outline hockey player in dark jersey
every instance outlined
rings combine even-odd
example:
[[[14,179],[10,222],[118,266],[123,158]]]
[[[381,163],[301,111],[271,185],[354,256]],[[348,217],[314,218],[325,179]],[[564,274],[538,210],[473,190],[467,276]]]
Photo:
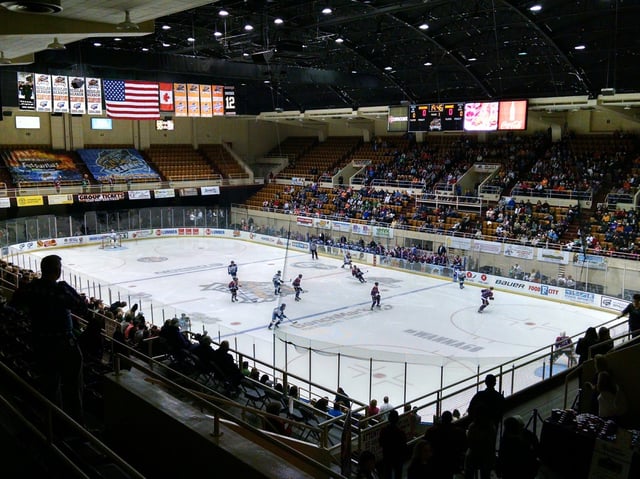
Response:
[[[237,276],[238,267],[234,262],[232,260],[228,266],[228,274],[233,278]]]
[[[278,295],[281,294],[281,286],[283,282],[281,276],[281,272],[279,269],[275,275],[274,275],[272,280],[274,288],[274,295]]]
[[[376,281],[373,286],[370,293],[372,301],[371,308],[372,311],[375,307],[380,308],[380,298],[381,298],[378,286],[380,284]]]
[[[358,267],[354,265],[353,267],[352,274],[355,277],[361,282],[359,283],[365,283],[366,281],[363,275],[363,274],[362,270]]]
[[[299,274],[293,281],[292,285],[295,291],[295,301],[301,301],[300,294],[303,290],[301,286],[301,284],[302,274]]]
[[[238,278],[234,276],[230,282],[228,286],[229,290],[231,294],[231,298],[232,302],[236,302],[238,301],[237,297],[237,293],[239,288]]]
[[[494,287],[489,287],[491,288],[483,289],[481,291],[481,296],[482,304],[478,310],[478,313],[482,313],[485,308],[489,305],[489,300],[494,300],[493,291]]]
[[[287,315],[283,314],[287,304],[283,303],[275,308],[272,313],[272,318],[270,323],[267,329],[271,329],[275,324],[275,328],[278,328],[283,319],[287,319]]]

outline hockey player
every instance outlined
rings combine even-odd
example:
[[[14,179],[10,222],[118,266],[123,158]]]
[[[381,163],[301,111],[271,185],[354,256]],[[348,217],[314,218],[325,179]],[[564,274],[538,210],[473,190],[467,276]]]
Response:
[[[231,261],[228,267],[228,274],[233,278],[235,278],[237,276],[238,266],[233,262],[235,261]]]
[[[350,252],[348,251],[346,251],[343,256],[343,265],[340,267],[343,268],[346,266],[347,266],[351,267],[351,261],[352,261]]]
[[[283,282],[281,276],[281,272],[279,269],[275,275],[274,275],[272,280],[274,288],[274,295],[278,295],[281,294],[281,286]]]
[[[317,250],[318,246],[315,240],[311,240],[309,244],[310,252],[311,252],[312,260],[314,259],[316,260],[318,259],[318,255]]]
[[[283,319],[288,319],[284,312],[287,304],[283,303],[281,305],[275,308],[272,313],[272,318],[268,328],[270,331],[275,324],[275,328],[278,328]]]
[[[372,299],[371,310],[373,310],[374,306],[378,308],[380,308],[380,298],[381,298],[378,286],[380,284],[377,282],[375,282],[374,285],[371,290],[370,294]]]
[[[482,313],[485,308],[489,305],[489,300],[494,300],[493,291],[494,287],[489,287],[491,288],[481,290],[481,296],[482,304],[478,310],[478,313]]]
[[[118,233],[114,232],[116,231],[112,229],[109,236],[110,240],[110,243],[112,248],[116,248],[117,247]]]
[[[292,285],[295,291],[295,301],[301,301],[300,294],[303,290],[301,286],[301,284],[302,274],[299,274],[293,281]]]
[[[228,286],[229,290],[231,294],[231,298],[232,302],[236,302],[238,301],[237,296],[237,294],[239,287],[238,279],[235,275],[230,282]]]
[[[361,283],[365,283],[366,281],[363,275],[362,269],[361,271],[360,268],[354,265],[352,273],[360,282]]]
[[[457,273],[457,279],[459,284],[459,288],[462,289],[464,289],[464,284],[466,277],[466,272],[462,269],[460,269]]]

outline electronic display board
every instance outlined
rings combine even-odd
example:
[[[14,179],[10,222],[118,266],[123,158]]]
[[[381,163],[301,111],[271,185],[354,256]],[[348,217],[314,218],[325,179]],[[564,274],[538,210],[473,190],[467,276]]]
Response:
[[[527,112],[528,104],[527,100],[512,100],[510,101],[500,101],[498,119],[498,130],[525,130],[527,126]]]
[[[464,131],[493,131],[497,130],[498,124],[498,120],[499,102],[477,102],[473,103],[465,103],[464,110]]]
[[[464,109],[464,103],[431,103],[433,104],[414,105],[410,105],[409,110],[409,131],[460,131],[463,129]]]
[[[408,110],[407,106],[388,106],[387,125],[387,132],[406,132],[408,127]]]

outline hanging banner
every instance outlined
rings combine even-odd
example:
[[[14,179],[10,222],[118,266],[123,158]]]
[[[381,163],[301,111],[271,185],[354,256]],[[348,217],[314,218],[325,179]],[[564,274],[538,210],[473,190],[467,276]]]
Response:
[[[200,103],[201,117],[213,117],[212,102],[212,94],[210,85],[199,85],[200,89]]]
[[[68,77],[61,75],[55,75],[53,78],[53,113],[69,113],[69,100]]]
[[[34,92],[33,73],[17,72],[17,79],[18,105],[20,110],[35,110],[35,99]]]
[[[159,85],[160,111],[167,111],[169,112],[174,110],[173,93],[173,85],[170,83],[164,83],[160,82]]]
[[[236,115],[236,109],[235,88],[232,86],[224,86],[224,115]]]
[[[87,111],[89,115],[102,115],[103,111],[102,104],[102,95],[101,78],[86,78],[86,91],[87,107]]]
[[[85,79],[80,77],[71,77],[69,84],[69,90],[70,112],[73,114],[85,114],[86,110]]]
[[[199,84],[188,84],[187,87],[188,114],[189,117],[200,117],[200,105]]]
[[[174,93],[173,95],[174,99],[175,117],[184,117],[188,116],[187,111],[187,85],[183,83],[174,83]]]
[[[224,87],[220,85],[212,85],[213,90],[212,95],[213,116],[224,116]]]
[[[36,77],[35,89],[36,103],[36,111],[41,112],[52,112],[52,100],[51,77],[50,75],[41,74],[37,74]]]

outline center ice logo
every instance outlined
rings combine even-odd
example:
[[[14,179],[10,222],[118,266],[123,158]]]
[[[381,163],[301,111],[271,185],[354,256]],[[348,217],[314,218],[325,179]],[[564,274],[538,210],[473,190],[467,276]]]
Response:
[[[282,284],[280,296],[274,296],[274,290],[272,282],[264,282],[244,281],[240,280],[240,288],[237,296],[240,302],[249,303],[274,302],[277,298],[294,294],[293,288]],[[200,285],[201,291],[214,291],[230,295],[228,283],[215,282],[210,284]]]

